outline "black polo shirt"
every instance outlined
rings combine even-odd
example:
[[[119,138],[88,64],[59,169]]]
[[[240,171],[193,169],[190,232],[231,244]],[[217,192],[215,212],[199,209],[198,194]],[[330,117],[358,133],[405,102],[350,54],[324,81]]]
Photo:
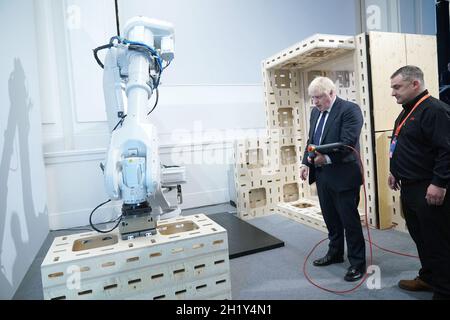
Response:
[[[398,137],[396,147],[390,162],[390,170],[396,179],[406,183],[427,180],[439,187],[448,187],[450,180],[450,106],[439,100],[433,97],[429,97],[418,106],[405,123]],[[403,110],[395,122],[393,137],[397,127],[409,113],[417,102],[429,92],[426,90],[409,103],[404,105]]]

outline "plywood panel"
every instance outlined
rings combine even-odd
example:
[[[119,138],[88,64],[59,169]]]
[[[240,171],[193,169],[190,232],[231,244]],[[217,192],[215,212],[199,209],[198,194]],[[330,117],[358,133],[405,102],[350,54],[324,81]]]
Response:
[[[377,164],[377,175],[378,197],[379,219],[379,224],[381,229],[389,228],[392,225],[390,203],[389,198],[390,190],[388,187],[389,163],[389,146],[387,142],[388,138],[388,133],[387,132],[383,133],[376,133],[376,152],[377,156],[376,160]]]
[[[371,67],[372,79],[372,86],[374,125],[375,132],[391,130],[395,120],[399,112],[399,107],[396,103],[395,99],[391,96],[390,81],[390,76],[399,68],[405,65],[407,61],[406,54],[405,34],[374,32],[369,33]]]
[[[436,36],[416,35],[408,34],[404,36],[406,40],[407,62],[408,65],[416,65],[424,72],[425,84],[430,93],[435,97],[439,96],[438,66]]]
[[[399,191],[393,191],[388,187],[389,165],[389,148],[392,131],[376,133],[377,175],[378,197],[379,219],[379,228],[381,229],[394,228],[400,231],[406,231],[406,227],[405,222],[401,214],[400,197]]]

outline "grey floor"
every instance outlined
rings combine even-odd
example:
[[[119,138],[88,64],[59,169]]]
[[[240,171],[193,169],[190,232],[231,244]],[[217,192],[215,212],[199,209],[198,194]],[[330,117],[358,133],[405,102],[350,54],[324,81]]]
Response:
[[[365,283],[351,293],[338,294],[325,291],[314,286],[307,281],[303,272],[304,261],[311,250],[320,240],[326,238],[326,234],[288,219],[279,215],[272,215],[247,221],[253,225],[285,242],[284,247],[245,256],[230,260],[231,276],[232,298],[238,300],[276,300],[293,299],[312,300],[427,300],[431,299],[431,293],[421,292],[415,293],[403,291],[397,287],[397,282],[401,279],[411,279],[415,277],[420,266],[419,259],[394,255],[373,247],[373,264],[380,269],[380,289],[369,289]],[[353,288],[355,284],[348,283],[342,280],[349,262],[319,268],[312,266],[312,260],[321,256],[326,252],[327,246],[325,242],[315,250],[307,264],[307,272],[310,278],[321,286],[334,291],[345,291]],[[79,230],[51,231],[16,293],[13,299],[31,299],[38,300],[43,299],[40,270],[40,266],[54,237],[80,232]],[[389,249],[409,254],[416,255],[415,247],[409,235],[391,230],[385,231],[371,230],[372,240],[380,246]],[[213,206],[193,209],[183,211],[183,215],[202,213],[207,214],[226,212],[233,214],[235,208],[228,204],[221,204]]]

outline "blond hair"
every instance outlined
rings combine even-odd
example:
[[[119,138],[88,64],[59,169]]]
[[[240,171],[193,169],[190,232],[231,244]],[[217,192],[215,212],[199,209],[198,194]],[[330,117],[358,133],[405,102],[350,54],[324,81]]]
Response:
[[[308,88],[308,94],[311,96],[318,93],[319,94],[329,93],[331,91],[336,92],[336,87],[332,80],[330,78],[326,77],[316,77],[310,84]]]

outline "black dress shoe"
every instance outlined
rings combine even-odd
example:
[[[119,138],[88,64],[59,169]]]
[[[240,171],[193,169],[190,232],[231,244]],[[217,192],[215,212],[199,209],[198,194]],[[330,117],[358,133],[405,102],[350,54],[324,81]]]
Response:
[[[356,281],[362,278],[364,274],[364,273],[356,268],[352,267],[350,267],[347,272],[344,278],[345,281],[347,281],[351,282]]]
[[[327,266],[336,263],[340,263],[344,262],[344,260],[342,256],[335,256],[325,255],[325,256],[321,258],[314,261],[313,260],[313,265],[316,266]]]

